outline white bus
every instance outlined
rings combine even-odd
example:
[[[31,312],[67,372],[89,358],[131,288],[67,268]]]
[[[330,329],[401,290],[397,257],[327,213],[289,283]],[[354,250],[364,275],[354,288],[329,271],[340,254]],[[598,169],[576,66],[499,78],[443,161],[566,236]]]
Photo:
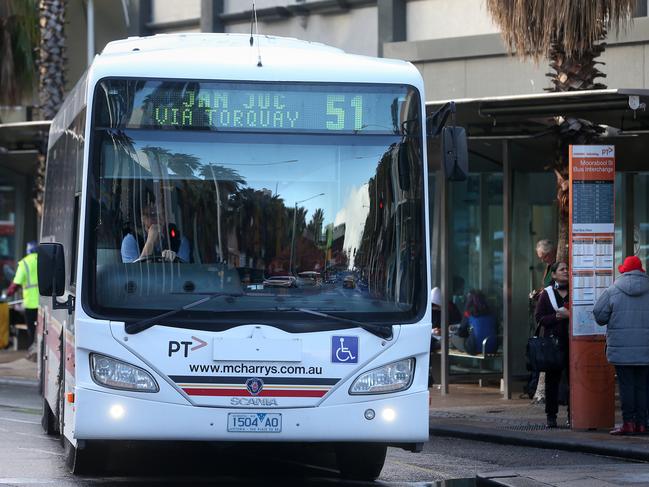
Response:
[[[430,335],[426,165],[423,81],[416,68],[407,62],[352,55],[323,45],[267,36],[254,37],[219,34],[177,34],[123,40],[108,44],[67,98],[50,131],[39,266],[43,426],[48,433],[63,435],[67,464],[73,472],[89,472],[105,461],[106,446],[117,440],[323,443],[335,448],[339,469],[344,477],[374,479],[380,474],[388,445],[418,451],[428,438],[428,360]]]

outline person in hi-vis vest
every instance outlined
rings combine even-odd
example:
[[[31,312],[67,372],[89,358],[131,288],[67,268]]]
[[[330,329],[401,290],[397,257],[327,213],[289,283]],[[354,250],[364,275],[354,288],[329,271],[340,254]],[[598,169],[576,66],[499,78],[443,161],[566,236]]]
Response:
[[[18,262],[17,270],[12,283],[7,291],[7,295],[12,296],[17,290],[22,287],[23,303],[25,311],[25,319],[28,330],[28,347],[32,345],[34,341],[37,317],[38,316],[39,298],[37,264],[37,243],[31,240],[26,247],[26,256]]]

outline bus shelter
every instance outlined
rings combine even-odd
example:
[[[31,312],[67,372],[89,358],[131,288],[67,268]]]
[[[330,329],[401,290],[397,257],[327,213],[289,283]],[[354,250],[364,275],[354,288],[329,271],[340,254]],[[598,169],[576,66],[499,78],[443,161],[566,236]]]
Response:
[[[477,289],[483,292],[496,319],[498,334],[497,350],[475,355],[463,354],[442,341],[441,351],[431,354],[434,378],[446,394],[450,382],[490,378],[499,379],[505,399],[521,393],[513,384],[527,377],[525,351],[527,340],[535,328],[529,292],[541,287],[545,266],[537,257],[535,248],[537,240],[548,239],[556,243],[558,234],[557,179],[552,167],[556,157],[559,138],[558,122],[565,120],[575,127],[587,121],[596,125],[600,135],[591,143],[614,145],[616,157],[615,193],[615,260],[618,264],[626,255],[638,255],[644,262],[649,256],[649,128],[649,89],[608,89],[602,90],[457,100],[456,124],[466,128],[468,138],[469,172],[465,181],[450,181],[442,174],[439,141],[432,141],[428,147],[431,250],[431,266],[433,285],[442,289],[442,334],[447,333],[450,301],[463,313],[468,290]],[[433,101],[426,104],[427,115],[431,115],[447,102]]]
[[[29,241],[37,239],[39,223],[34,201],[36,194],[36,184],[39,154],[44,153],[50,121],[30,121],[0,124],[0,272],[0,288],[4,289],[8,286],[16,262],[24,256],[25,244]]]

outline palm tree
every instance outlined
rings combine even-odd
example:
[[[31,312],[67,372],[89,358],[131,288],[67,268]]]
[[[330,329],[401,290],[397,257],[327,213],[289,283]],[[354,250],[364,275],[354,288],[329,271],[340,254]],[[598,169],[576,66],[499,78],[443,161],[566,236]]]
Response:
[[[40,32],[38,68],[39,78],[39,103],[40,117],[44,120],[52,120],[63,103],[65,92],[65,74],[66,62],[64,24],[65,26],[65,0],[39,0],[38,8]],[[45,168],[46,163],[45,148],[43,147],[38,157],[38,166],[35,184],[34,204],[39,217],[41,217],[43,204]]]
[[[64,28],[65,22],[65,0],[40,0],[39,6],[40,26],[40,38],[38,67],[39,71],[39,94],[41,117],[46,120],[51,120],[59,110],[64,99],[65,91],[65,71],[67,58],[66,53]]]
[[[554,72],[547,75],[551,78],[552,87],[546,90],[554,92],[601,89],[607,87],[595,79],[607,76],[597,69],[597,58],[605,50],[604,40],[610,27],[618,31],[627,26],[631,19],[637,0],[555,0],[551,2],[544,0],[486,0],[487,9],[499,27],[508,50],[523,58],[531,58],[537,62],[547,57]],[[557,180],[557,197],[560,214],[557,261],[568,261],[568,189],[568,144],[589,144],[601,132],[598,127],[588,121],[557,117],[558,145],[553,167]]]
[[[0,58],[2,62],[0,66],[0,104],[11,105],[20,104],[24,97],[33,94],[36,73],[36,49],[38,42],[38,21],[36,0],[26,0],[19,2],[8,0],[0,0]]]
[[[310,237],[312,236],[314,242],[317,246],[319,244],[322,237],[322,232],[324,221],[324,213],[323,209],[319,208],[315,210],[315,211],[307,228]]]
[[[226,205],[229,195],[239,191],[242,184],[246,184],[246,181],[239,174],[236,170],[214,163],[202,165],[200,172],[203,179],[207,181],[211,180],[214,186],[215,194],[217,230],[217,250],[219,261],[225,260],[227,252],[224,252],[221,216],[222,207],[227,209]]]

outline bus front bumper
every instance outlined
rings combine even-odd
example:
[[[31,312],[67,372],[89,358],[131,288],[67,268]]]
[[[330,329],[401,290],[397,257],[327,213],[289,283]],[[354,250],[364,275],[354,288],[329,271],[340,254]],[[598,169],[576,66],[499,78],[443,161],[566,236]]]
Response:
[[[75,401],[74,438],[88,440],[94,439],[113,440],[175,440],[241,442],[273,441],[300,442],[339,442],[354,441],[388,443],[419,443],[428,441],[429,417],[428,412],[429,396],[428,391],[382,398],[373,395],[373,400],[332,406],[323,405],[316,407],[283,409],[277,408],[224,408],[202,407],[169,403],[123,396],[77,387]],[[281,432],[228,432],[228,422],[232,420],[231,413],[264,413],[281,414]]]

